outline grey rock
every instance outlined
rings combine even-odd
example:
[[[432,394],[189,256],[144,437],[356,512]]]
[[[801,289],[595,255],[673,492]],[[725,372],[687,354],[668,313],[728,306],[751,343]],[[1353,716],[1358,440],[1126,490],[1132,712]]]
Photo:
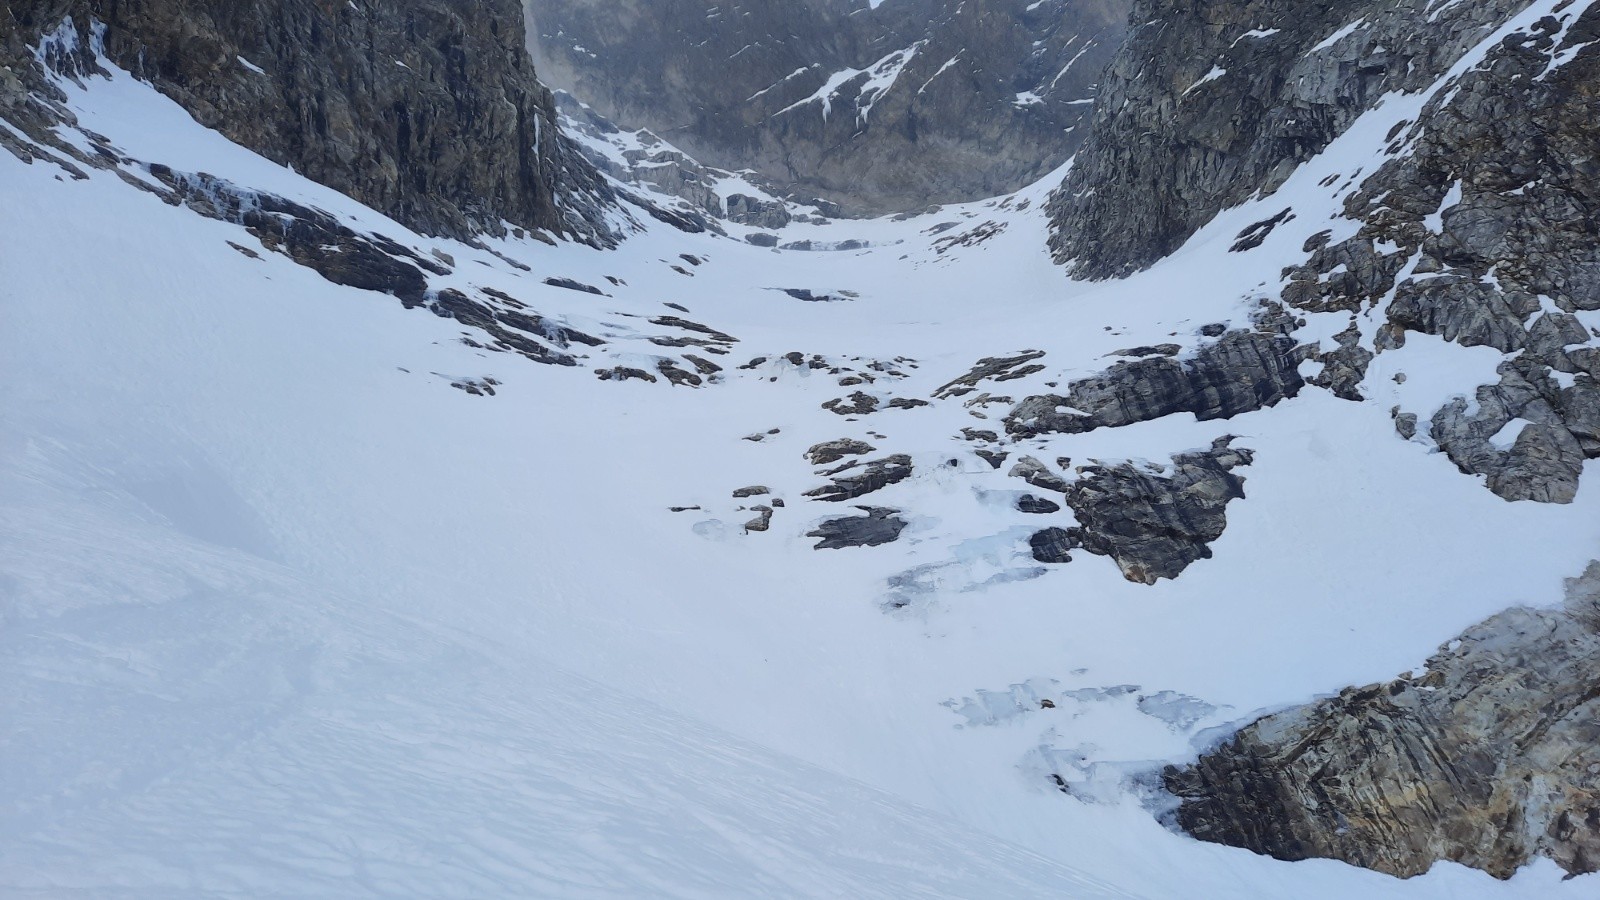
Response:
[[[858,469],[851,469],[858,474],[835,476],[831,484],[806,492],[806,497],[829,502],[843,502],[859,498],[905,480],[914,473],[911,456],[898,454],[883,459],[871,461]]]
[[[1052,514],[1060,512],[1062,508],[1059,504],[1044,498],[1037,497],[1031,494],[1026,494],[1017,499],[1016,507],[1020,512],[1031,514]]]
[[[1191,766],[1167,768],[1163,782],[1181,801],[1172,819],[1197,838],[1246,848],[1282,859],[1332,858],[1404,877],[1420,874],[1445,859],[1507,878],[1535,857],[1549,857],[1571,874],[1600,871],[1600,566],[1597,561],[1580,578],[1568,580],[1566,603],[1560,609],[1513,609],[1490,618],[1443,646],[1422,670],[1383,684],[1346,689],[1336,697],[1259,719]]]
[[[742,194],[732,194],[726,198],[724,215],[728,220],[749,226],[777,230],[785,227],[792,221],[787,207],[781,203],[762,200]],[[773,246],[777,244],[777,238],[773,237]]]
[[[462,340],[488,350],[516,353],[536,363],[576,367],[578,359],[566,350],[573,342],[597,347],[605,342],[586,333],[551,323],[505,293],[488,288],[473,298],[456,289],[429,290],[427,276],[449,274],[440,261],[424,257],[380,234],[358,232],[328,214],[270,194],[246,190],[203,173],[179,173],[162,164],[150,164],[147,171],[171,192],[165,197],[203,215],[241,225],[261,242],[265,249],[282,254],[336,284],[394,295],[408,309],[421,307],[486,333],[482,343],[470,337]],[[480,384],[476,392],[493,394]]]
[[[1085,467],[1081,479],[1068,486],[1065,499],[1080,524],[1071,530],[1072,544],[1113,559],[1129,581],[1151,584],[1162,578],[1175,579],[1194,561],[1211,558],[1210,544],[1221,536],[1226,526],[1226,505],[1244,497],[1243,479],[1231,470],[1252,463],[1252,451],[1231,448],[1232,437],[1219,438],[1210,450],[1174,455],[1170,474],[1157,474],[1131,463]]]
[[[770,489],[763,485],[754,485],[735,490],[732,494],[733,498],[740,499],[766,495],[770,493]]]
[[[1581,450],[1587,458],[1600,458],[1600,381],[1585,373],[1576,377],[1572,386],[1561,391],[1557,407],[1563,423],[1576,439]]]
[[[857,390],[847,398],[838,398],[824,402],[821,407],[839,415],[848,416],[872,414],[879,408],[880,402],[877,398]]]
[[[1039,562],[1049,564],[1064,564],[1072,561],[1071,551],[1081,546],[1076,533],[1059,527],[1052,527],[1037,532],[1030,537],[1029,543],[1033,559]]]
[[[1338,344],[1337,349],[1312,357],[1323,364],[1323,371],[1308,379],[1308,383],[1328,390],[1342,399],[1357,401],[1364,399],[1359,390],[1359,384],[1366,377],[1367,371],[1375,355],[1369,348],[1360,345],[1360,329],[1352,322],[1351,327],[1334,336]]]
[[[670,315],[651,317],[650,324],[687,331],[704,337],[681,341],[686,345],[709,346],[723,345],[722,350],[738,342],[737,338],[701,323]]]
[[[481,329],[491,338],[490,349],[509,350],[535,362],[565,366],[577,366],[577,359],[571,354],[550,348],[549,344],[567,347],[570,332],[546,323],[540,318],[531,314],[492,310],[487,303],[475,300],[456,290],[448,289],[437,292],[426,307],[440,317],[452,318],[461,323]]]
[[[659,380],[653,375],[640,369],[618,365],[608,369],[599,369],[595,370],[598,378],[603,381],[615,381],[638,380],[655,383]]]
[[[1489,346],[1504,352],[1513,352],[1527,346],[1528,335],[1518,314],[1512,310],[1499,290],[1489,285],[1459,276],[1439,276],[1420,283],[1410,280],[1400,285],[1388,310],[1388,321],[1393,328],[1438,336],[1465,346]]]
[[[941,386],[932,393],[935,398],[947,399],[968,394],[977,390],[979,384],[987,379],[1001,382],[1015,380],[1044,370],[1044,366],[1033,363],[1046,355],[1044,351],[1029,350],[1013,356],[984,358],[978,361],[969,372]]]
[[[1568,503],[1575,499],[1588,450],[1567,422],[1570,417],[1585,434],[1600,411],[1593,382],[1586,377],[1564,393],[1533,364],[1510,362],[1501,365],[1501,382],[1476,389],[1476,410],[1462,397],[1451,401],[1433,415],[1429,435],[1463,473],[1487,475],[1486,486],[1505,499]],[[1525,421],[1509,449],[1499,449],[1492,441],[1517,420]]]
[[[989,463],[992,468],[997,470],[1002,467],[1005,462],[1009,457],[1009,453],[1002,451],[997,451],[981,448],[974,451],[977,456]]]
[[[744,524],[744,530],[748,533],[762,533],[769,530],[774,512],[773,506],[760,505],[753,507],[753,511],[757,512],[757,516]]]
[[[564,91],[556,91],[555,96],[563,131],[576,138],[574,145],[595,168],[620,181],[681,200],[664,220],[690,232],[710,230],[723,232],[716,220],[725,215],[724,201],[717,192],[718,178],[730,174],[707,168],[645,129],[623,137],[621,129],[587,105]],[[624,199],[636,204],[643,203],[636,196],[624,195]],[[646,208],[654,216],[669,211]]]
[[[1397,434],[1405,440],[1411,440],[1417,435],[1419,420],[1415,413],[1402,413],[1397,406],[1392,412],[1392,416]]]
[[[1014,436],[1029,437],[1052,433],[1081,433],[1104,427],[1116,427],[1179,413],[1193,413],[1199,420],[1224,419],[1272,405],[1297,395],[1305,383],[1298,371],[1299,359],[1293,339],[1282,335],[1235,330],[1216,342],[1203,345],[1191,360],[1177,360],[1159,356],[1117,363],[1101,375],[1071,383],[1066,394],[1026,397],[1005,418],[1006,431]]]
[[[682,368],[673,361],[668,359],[662,359],[657,361],[657,370],[674,386],[684,386],[694,388],[704,385],[704,380],[698,375]]]
[[[1031,456],[1023,456],[1013,466],[1008,475],[1022,479],[1032,486],[1042,489],[1064,494],[1070,490],[1070,484],[1041,461]]]
[[[1220,210],[1278,188],[1299,164],[1322,150],[1380,98],[1395,91],[1417,92],[1429,86],[1469,49],[1526,4],[1517,0],[1496,0],[1440,6],[1428,0],[1344,0],[1310,5],[1292,0],[1140,0],[1134,5],[1131,33],[1109,67],[1097,100],[1091,131],[1063,185],[1051,200],[1053,252],[1081,275],[1095,279],[1129,274],[1171,253]]]
[[[860,507],[867,515],[835,518],[824,521],[806,536],[822,538],[814,549],[841,549],[853,547],[871,547],[890,543],[898,539],[908,523],[897,515],[898,510],[872,507]]]
[[[1600,79],[1600,53],[1584,49],[1600,36],[1600,10],[1587,7],[1544,18],[1510,34],[1391,136],[1390,157],[1346,197],[1344,215],[1358,225],[1352,237],[1330,245],[1327,232],[1306,246],[1307,262],[1291,269],[1283,301],[1304,311],[1381,309],[1385,320],[1369,350],[1379,352],[1403,347],[1409,333],[1431,334],[1464,346],[1485,346],[1516,356],[1500,366],[1498,384],[1460,384],[1460,393],[1479,402],[1455,401],[1432,413],[1429,435],[1463,472],[1485,476],[1485,485],[1505,499],[1563,503],[1574,499],[1585,459],[1596,456],[1594,378],[1600,348],[1573,312],[1600,307],[1600,242],[1592,211],[1600,201],[1599,170],[1590,151],[1600,138],[1591,98]],[[1337,350],[1319,355],[1325,369],[1313,382],[1354,398],[1370,353],[1346,332]],[[1490,3],[1471,15],[1504,15],[1507,5]],[[1405,434],[1418,413],[1404,412],[1395,419]],[[1500,434],[1515,418],[1529,422],[1515,434]],[[1556,381],[1556,371],[1574,378],[1564,389]]]
[[[827,465],[838,461],[847,456],[857,456],[872,453],[874,449],[870,444],[854,439],[842,438],[837,440],[819,443],[808,449],[804,456],[814,465]]]
[[[1572,432],[1563,425],[1531,424],[1523,427],[1501,466],[1489,474],[1487,485],[1494,493],[1509,500],[1530,500],[1549,503],[1570,503],[1576,496],[1584,460],[1583,452]]]
[[[605,296],[604,292],[598,288],[566,277],[548,277],[542,280],[546,285],[599,296]]]
[[[839,294],[821,293],[806,288],[786,288],[781,291],[788,296],[806,302],[822,302],[827,303],[850,301],[854,296],[845,296],[851,292],[843,292]]]
[[[1116,351],[1108,355],[1112,356],[1136,358],[1154,356],[1165,356],[1169,357],[1176,356],[1182,351],[1182,347],[1176,344],[1166,343],[1157,345],[1128,348]]]
[[[711,376],[722,371],[724,367],[695,354],[685,353],[682,357],[692,364],[701,376]]]

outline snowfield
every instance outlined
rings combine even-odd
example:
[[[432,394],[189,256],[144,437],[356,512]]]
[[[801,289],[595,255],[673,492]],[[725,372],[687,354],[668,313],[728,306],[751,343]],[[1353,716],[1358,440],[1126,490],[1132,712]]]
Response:
[[[1022,442],[1016,456],[1162,463],[1229,433],[1256,455],[1213,557],[1156,586],[1129,583],[1110,560],[1085,554],[1048,570],[1031,559],[1027,537],[1046,522],[1013,509],[1027,485],[973,455],[961,428],[1000,430],[1011,403],[931,396],[982,358],[1040,349],[1043,371],[981,390],[1018,399],[1108,367],[1122,348],[1173,342],[1192,352],[1208,323],[1245,324],[1286,261],[1340,206],[1325,177],[1363,164],[1416,99],[1379,108],[1273,196],[1228,212],[1152,271],[1119,283],[1075,283],[1047,257],[1043,203],[1060,174],[1014,196],[901,219],[789,225],[782,240],[870,245],[854,251],[782,251],[649,223],[612,252],[508,238],[478,247],[422,236],[207,132],[149,88],[123,74],[67,87],[82,124],[130,157],[281,195],[454,264],[429,287],[503,291],[548,319],[604,338],[575,368],[545,366],[460,341],[474,330],[382,294],[333,285],[229,223],[204,217],[95,169],[79,182],[49,163],[0,157],[0,733],[0,887],[5,896],[1083,897],[1516,898],[1593,897],[1600,875],[1568,879],[1546,859],[1506,883],[1448,863],[1407,882],[1325,860],[1288,864],[1170,833],[1156,821],[1151,776],[1258,714],[1411,669],[1464,627],[1511,605],[1559,603],[1561,583],[1600,551],[1600,494],[1588,486],[1572,505],[1506,504],[1423,442],[1395,435],[1391,406],[1428,414],[1500,358],[1419,336],[1375,361],[1362,404],[1318,390],[1224,423],[1184,417]],[[818,551],[807,531],[850,508],[804,497],[825,482],[802,454],[838,437],[913,457],[914,476],[856,502],[903,511],[905,535],[884,547]],[[701,389],[594,376],[617,365],[655,372],[675,315],[738,338]],[[848,417],[822,407],[857,390],[930,404]],[[1248,254],[1226,252],[1242,229],[1292,205],[1297,214]],[[755,501],[731,493],[758,484],[785,501],[765,533],[745,532]],[[879,378],[858,388],[782,356],[792,351]],[[1334,334],[1347,320],[1313,318],[1301,335]],[[601,287],[599,296],[543,283],[549,277]],[[805,303],[786,288],[836,298]]]

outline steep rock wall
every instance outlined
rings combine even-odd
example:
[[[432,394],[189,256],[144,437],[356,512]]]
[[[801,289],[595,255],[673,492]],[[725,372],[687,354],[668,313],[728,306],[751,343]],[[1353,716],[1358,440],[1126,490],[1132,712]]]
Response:
[[[557,130],[553,97],[537,78],[526,52],[521,8],[514,0],[24,0],[10,5],[9,37],[12,57],[68,22],[75,39],[51,42],[58,54],[80,56],[53,60],[59,71],[94,65],[86,49],[100,43],[106,58],[151,83],[185,107],[201,124],[424,232],[467,238],[476,232],[502,233],[507,223],[600,244],[612,241],[602,210],[612,200],[609,189]]]

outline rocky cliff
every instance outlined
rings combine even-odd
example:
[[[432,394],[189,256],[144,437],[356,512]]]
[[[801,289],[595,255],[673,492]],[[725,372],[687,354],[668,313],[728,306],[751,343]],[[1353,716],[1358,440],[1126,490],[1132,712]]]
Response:
[[[1308,346],[1304,354],[1322,367],[1307,380],[1354,401],[1375,355],[1405,346],[1408,334],[1432,335],[1463,347],[1491,347],[1505,355],[1493,382],[1453,384],[1462,397],[1440,408],[1394,409],[1401,434],[1431,443],[1507,500],[1569,503],[1577,492],[1586,459],[1600,456],[1600,341],[1582,316],[1600,309],[1600,260],[1596,229],[1595,95],[1600,83],[1600,11],[1586,3],[1489,2],[1468,4],[1343,2],[1311,5],[1264,2],[1152,3],[1135,10],[1139,25],[1111,67],[1089,138],[1051,207],[1054,253],[1080,276],[1095,278],[1125,275],[1170,254],[1221,210],[1278,190],[1296,169],[1385,102],[1419,108],[1393,123],[1376,160],[1353,160],[1325,186],[1343,211],[1308,243],[1285,273],[1278,299],[1296,313],[1349,315],[1349,325],[1330,347]],[[1241,233],[1234,252],[1251,253],[1278,224],[1297,214],[1291,199],[1279,214]]]
[[[1513,609],[1495,616],[1444,645],[1421,669],[1387,683],[1347,689],[1334,698],[1260,719],[1189,767],[1167,769],[1165,783],[1181,800],[1175,823],[1196,836],[1289,860],[1327,856],[1404,877],[1423,873],[1439,860],[1455,861],[1506,879],[1535,856],[1551,857],[1569,873],[1600,872],[1600,565],[1598,561],[1580,578],[1569,580],[1566,606],[1556,609]]]
[[[1132,13],[1134,27],[1106,73],[1088,136],[1066,181],[1054,199],[1052,247],[1058,259],[1088,278],[1128,275],[1171,253],[1222,209],[1258,193],[1275,191],[1299,163],[1320,152],[1381,98],[1392,92],[1418,92],[1434,85],[1464,53],[1527,3],[1523,0],[1447,3],[1430,0],[1345,0],[1310,4],[1289,0],[1139,0]]]
[[[1388,159],[1344,202],[1345,218],[1357,225],[1354,235],[1337,242],[1318,235],[1305,264],[1290,271],[1284,299],[1299,309],[1356,313],[1373,309],[1379,325],[1367,328],[1374,353],[1404,347],[1409,335],[1430,335],[1463,347],[1491,348],[1503,354],[1494,384],[1460,384],[1464,395],[1440,409],[1403,411],[1427,419],[1426,436],[1465,473],[1484,476],[1488,487],[1506,499],[1569,503],[1578,491],[1586,460],[1600,455],[1600,334],[1582,318],[1600,309],[1600,177],[1600,119],[1596,115],[1600,80],[1600,6],[1567,3],[1561,12],[1510,31],[1474,66],[1432,97],[1415,121],[1393,135]],[[1371,355],[1355,360],[1357,372]]]
[[[1128,0],[890,0],[876,5],[863,0],[750,0],[732,4],[697,0],[527,0],[541,72],[618,124],[650,129],[711,166],[752,170],[801,197],[821,196],[859,211],[895,211],[1000,194],[1043,176],[1064,162],[1077,147],[1101,73],[1124,32]]]
[[[556,129],[553,97],[537,78],[526,52],[521,7],[513,0],[403,0],[399,2],[300,0],[24,0],[0,11],[0,43],[15,71],[24,73],[31,61],[25,47],[53,34],[46,46],[56,70],[95,65],[85,48],[97,46],[107,59],[155,85],[211,129],[422,231],[456,237],[503,232],[508,224],[601,244],[613,240],[602,212],[611,202],[610,190]]]

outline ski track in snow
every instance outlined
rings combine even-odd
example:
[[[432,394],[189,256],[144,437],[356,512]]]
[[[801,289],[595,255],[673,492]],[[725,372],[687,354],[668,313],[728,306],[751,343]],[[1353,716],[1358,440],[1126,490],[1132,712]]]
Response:
[[[863,387],[886,396],[926,397],[981,357],[1044,349],[1044,373],[982,389],[1020,397],[1107,367],[1118,348],[1173,341],[1192,349],[1202,324],[1248,322],[1252,297],[1274,295],[1280,264],[1340,208],[1325,176],[1376,168],[1386,131],[1422,101],[1395,97],[1267,198],[1224,213],[1169,261],[1124,283],[1073,284],[1045,253],[1043,201],[1061,173],[1006,200],[954,206],[914,219],[789,226],[784,240],[869,241],[869,251],[776,253],[728,239],[651,227],[612,252],[505,239],[492,248],[533,268],[525,274],[483,250],[421,236],[206,132],[152,91],[121,74],[69,92],[85,124],[133,157],[274,192],[458,263],[431,287],[492,287],[611,342],[577,369],[554,369],[456,342],[464,326],[378,295],[339,287],[271,252],[250,260],[226,242],[262,249],[242,228],[170,207],[101,170],[73,183],[48,164],[0,158],[0,310],[0,673],[9,687],[0,715],[0,891],[9,896],[1051,896],[1544,897],[1592,895],[1595,875],[1566,882],[1546,860],[1506,884],[1450,864],[1405,883],[1329,861],[1286,864],[1166,833],[1141,805],[1127,774],[1190,755],[1220,725],[1409,668],[1463,627],[1513,603],[1548,604],[1600,546],[1600,500],[1590,485],[1569,508],[1505,504],[1423,445],[1395,437],[1387,410],[1397,402],[1423,413],[1496,361],[1420,336],[1374,362],[1369,402],[1352,405],[1320,391],[1222,423],[1182,417],[1024,443],[1017,455],[1160,461],[1229,433],[1257,454],[1214,557],[1153,588],[1127,583],[1108,560],[1090,557],[1027,579],[1026,529],[1009,504],[1026,486],[971,456],[960,427],[998,429],[1006,404],[968,410],[959,399],[847,420],[820,405],[851,392],[823,373],[772,362],[745,373],[734,366],[794,350],[840,359],[916,359],[906,379]],[[914,456],[917,474],[860,502],[903,509],[912,524],[898,544],[817,553],[804,533],[836,509],[802,499],[822,481],[800,456],[813,443],[845,436]],[[642,317],[677,314],[738,336],[723,383],[696,390],[596,381],[592,368],[660,358]],[[743,535],[733,489],[757,483],[788,500],[768,534]],[[890,577],[924,566],[930,591],[893,616],[880,610]],[[1297,214],[1248,255],[1223,255],[1236,234],[1290,205]],[[500,381],[495,398],[468,397],[433,372]],[[773,288],[858,293],[849,303],[802,303]],[[603,285],[603,298],[543,285],[549,275]],[[1048,789],[1050,773],[1069,776],[1089,803]],[[1313,318],[1303,335],[1338,332],[1348,317]],[[1064,699],[1055,710],[1024,709],[1040,689]],[[974,237],[939,253],[938,237]],[[683,252],[706,262],[681,275]]]

